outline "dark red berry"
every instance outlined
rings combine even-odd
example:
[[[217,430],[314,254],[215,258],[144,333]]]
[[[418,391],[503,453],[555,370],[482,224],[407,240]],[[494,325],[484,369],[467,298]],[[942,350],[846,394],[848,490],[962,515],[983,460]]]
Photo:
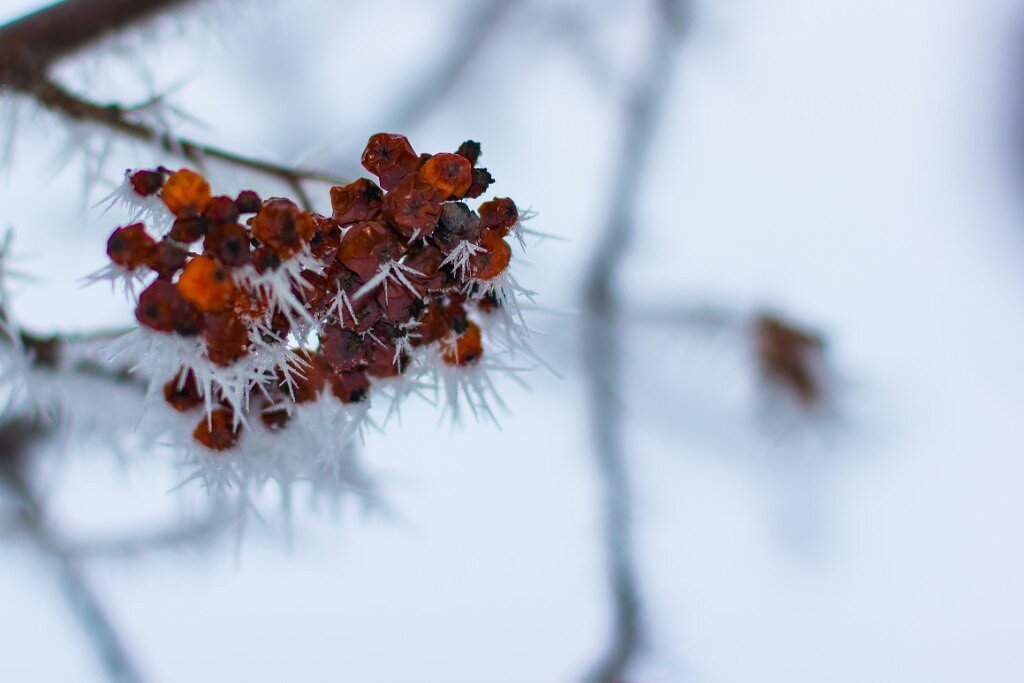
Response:
[[[368,179],[363,178],[347,185],[332,187],[330,193],[333,211],[333,218],[338,224],[343,226],[363,221],[378,220],[381,214],[381,208],[383,197],[380,187]]]
[[[406,137],[398,134],[378,133],[370,138],[362,156],[362,165],[368,170],[379,178],[381,187],[386,190],[391,190],[404,178],[416,172],[420,165],[420,160]]]
[[[237,210],[242,214],[252,214],[258,212],[262,204],[260,197],[256,192],[249,190],[245,190],[239,194],[235,201]]]
[[[236,444],[239,437],[239,430],[234,424],[232,413],[228,409],[219,408],[212,411],[209,416],[204,416],[193,432],[193,438],[201,444],[214,451],[221,451],[229,449]]]
[[[204,248],[208,254],[224,265],[235,267],[244,265],[250,262],[251,258],[250,254],[251,248],[248,231],[240,224],[231,222],[214,224],[207,233],[204,243]]]
[[[107,253],[112,262],[128,270],[133,270],[147,263],[155,246],[155,240],[146,233],[144,224],[136,223],[124,227],[118,228],[111,234],[107,244]]]

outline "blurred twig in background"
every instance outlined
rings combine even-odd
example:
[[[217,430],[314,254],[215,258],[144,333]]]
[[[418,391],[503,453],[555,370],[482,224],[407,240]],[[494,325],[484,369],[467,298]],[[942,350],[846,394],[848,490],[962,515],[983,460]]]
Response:
[[[623,429],[622,364],[623,307],[615,280],[634,236],[638,195],[660,119],[670,89],[677,46],[685,30],[686,1],[682,0],[659,0],[651,17],[651,31],[646,56],[629,86],[607,212],[608,219],[586,273],[584,284],[581,344],[588,394],[593,450],[604,489],[605,549],[613,611],[610,643],[586,680],[591,683],[612,683],[622,679],[642,643],[642,612],[633,537],[630,484]]]
[[[49,72],[54,62],[94,43],[117,31],[149,19],[164,11],[179,9],[198,0],[66,0],[0,27],[0,92],[6,90],[26,95],[44,107],[72,120],[96,125],[120,136],[153,145],[166,153],[181,157],[202,168],[207,161],[216,161],[271,176],[287,184],[308,210],[311,204],[302,183],[309,180],[342,185],[346,180],[329,173],[284,165],[244,155],[175,135],[151,125],[138,116],[144,109],[161,106],[161,99],[157,98],[138,107],[98,103],[76,94],[51,79]]]
[[[106,611],[86,579],[76,555],[68,550],[52,531],[47,521],[43,504],[28,482],[26,470],[29,466],[27,457],[34,446],[49,435],[51,430],[37,421],[25,419],[13,419],[0,424],[0,483],[19,505],[20,530],[43,556],[54,563],[59,583],[71,609],[100,659],[109,679],[121,683],[140,683],[144,680]]]

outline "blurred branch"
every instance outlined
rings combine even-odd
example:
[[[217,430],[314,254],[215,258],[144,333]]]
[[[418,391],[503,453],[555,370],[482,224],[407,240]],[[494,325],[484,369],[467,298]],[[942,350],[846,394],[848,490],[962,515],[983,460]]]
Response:
[[[502,28],[502,24],[519,0],[485,0],[481,2],[463,3],[471,9],[463,25],[454,32],[454,39],[449,51],[436,67],[432,75],[420,81],[394,115],[392,125],[393,129],[400,130],[425,117],[442,100],[450,93],[486,46],[488,41]]]
[[[44,71],[54,62],[98,41],[111,34],[142,22],[166,11],[179,8],[196,0],[65,0],[40,9],[0,27],[0,65],[20,64],[18,70]]]
[[[626,463],[620,387],[623,382],[621,336],[623,307],[615,288],[619,268],[634,237],[636,209],[641,180],[648,164],[658,122],[669,92],[676,48],[684,30],[679,1],[661,0],[651,18],[652,34],[645,59],[629,85],[622,131],[605,226],[584,277],[584,309],[581,348],[586,375],[593,451],[604,489],[605,547],[613,609],[612,633],[607,649],[585,679],[592,683],[610,683],[621,681],[642,643],[642,611],[636,564],[632,523],[630,482]]]
[[[167,153],[179,156],[201,167],[209,159],[273,177],[287,184],[307,209],[311,204],[302,184],[306,180],[341,185],[345,180],[329,173],[289,166],[247,156],[162,131],[143,121],[138,114],[144,107],[126,107],[116,103],[102,104],[73,93],[51,79],[48,69],[54,61],[84,47],[115,31],[152,17],[159,12],[177,9],[195,0],[68,0],[0,27],[0,92],[6,90],[27,95],[43,107],[75,121],[97,125],[126,138],[149,144]],[[149,106],[159,105],[158,99]]]
[[[143,679],[105,610],[87,580],[74,554],[68,551],[53,534],[46,520],[42,503],[26,480],[26,457],[33,444],[47,435],[49,431],[37,422],[25,419],[14,419],[0,425],[0,482],[20,506],[24,532],[39,552],[55,563],[59,582],[70,607],[97,654],[110,680],[120,683],[141,683]]]

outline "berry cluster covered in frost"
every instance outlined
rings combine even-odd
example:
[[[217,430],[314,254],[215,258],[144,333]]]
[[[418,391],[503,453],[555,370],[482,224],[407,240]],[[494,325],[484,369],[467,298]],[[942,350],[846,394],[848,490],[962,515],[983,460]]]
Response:
[[[339,443],[351,437],[351,426],[363,418],[370,398],[382,392],[396,402],[411,392],[443,391],[453,410],[461,399],[487,411],[485,395],[494,391],[486,374],[491,344],[508,351],[524,340],[515,296],[525,294],[508,272],[512,251],[506,237],[520,235],[519,211],[512,199],[496,197],[472,209],[463,201],[481,197],[493,180],[487,170],[477,167],[480,144],[466,141],[455,153],[417,154],[404,136],[384,133],[371,136],[361,162],[379,181],[364,178],[330,189],[331,216],[307,211],[288,198],[262,199],[250,190],[231,196],[214,196],[206,179],[195,171],[159,169],[130,172],[120,195],[145,220],[115,229],[106,248],[112,264],[103,275],[142,287],[134,313],[141,327],[134,336],[139,368],[175,410],[196,416],[192,438],[211,452],[246,448],[246,433],[265,441],[287,434],[306,405],[317,404],[323,438]]]

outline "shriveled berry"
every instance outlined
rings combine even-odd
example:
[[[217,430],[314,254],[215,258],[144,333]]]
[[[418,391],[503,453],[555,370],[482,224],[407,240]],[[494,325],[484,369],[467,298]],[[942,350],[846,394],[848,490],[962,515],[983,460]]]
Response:
[[[353,301],[350,294],[351,311],[347,305],[341,306],[340,323],[344,329],[362,333],[367,332],[380,320],[383,314],[382,308],[374,296],[368,295]],[[353,319],[353,309],[355,315]]]
[[[365,281],[371,279],[379,270],[383,264],[400,258],[405,250],[404,246],[398,241],[393,232],[384,225],[376,222],[361,222],[350,227],[343,236],[336,256],[338,261]]]
[[[183,299],[175,285],[165,280],[156,280],[141,293],[135,313],[137,319],[142,325],[161,332],[176,332],[184,336],[190,336],[198,333],[200,328],[198,312]]]
[[[194,375],[190,370],[183,375],[179,375],[164,384],[163,391],[165,401],[178,411],[184,412],[199,406],[204,402]]]
[[[328,327],[324,335],[321,344],[321,352],[334,372],[348,372],[359,368],[365,365],[367,361],[367,345],[361,335],[354,332],[336,327]]]
[[[417,174],[407,177],[385,196],[383,203],[383,212],[388,224],[407,240],[429,236],[436,229],[446,195]]]
[[[479,218],[463,202],[450,202],[444,204],[437,229],[432,236],[433,243],[445,254],[449,253],[463,241],[478,242],[480,235]]]
[[[236,292],[235,285],[229,271],[223,266],[207,256],[197,256],[190,260],[184,269],[176,285],[183,298],[197,309],[205,313],[219,312],[227,308],[234,302]]]
[[[205,317],[203,335],[207,350],[207,354],[212,362],[224,366],[229,365],[239,358],[247,354],[250,343],[248,328],[237,315],[230,311],[209,314]]]
[[[334,219],[338,224],[343,226],[363,221],[378,220],[381,214],[381,206],[383,198],[383,194],[377,184],[364,177],[348,185],[331,187],[330,194]]]
[[[310,241],[310,250],[314,257],[324,262],[330,262],[335,258],[341,239],[341,231],[337,222],[332,218],[316,214],[312,214],[315,231]]]
[[[132,270],[146,264],[155,246],[155,240],[146,233],[144,224],[136,223],[127,226],[118,228],[111,234],[107,244],[107,254],[112,262],[128,270]]]
[[[208,254],[224,265],[236,267],[249,263],[251,259],[251,246],[248,232],[242,225],[233,222],[214,224],[207,233],[204,243],[204,248]]]
[[[237,210],[242,214],[252,214],[258,212],[262,204],[262,202],[258,194],[251,190],[246,190],[239,193],[235,201]]]
[[[151,251],[147,260],[147,265],[163,279],[169,279],[184,267],[189,253],[176,243],[165,239],[156,244]]]
[[[239,218],[240,212],[234,199],[226,196],[217,196],[212,198],[203,213],[203,217],[213,224],[226,223],[235,223]]]
[[[460,198],[469,190],[472,183],[472,164],[464,157],[457,154],[441,153],[435,155],[420,168],[419,175],[442,194],[445,200],[452,197]]]
[[[426,245],[412,250],[407,254],[403,264],[418,273],[407,273],[406,277],[414,284],[421,293],[426,293],[440,291],[445,288],[448,283],[448,276],[440,267],[446,256],[436,246]]]
[[[388,343],[383,344],[372,343],[368,351],[369,362],[365,370],[370,377],[383,378],[395,377],[403,373],[408,366],[408,357],[403,353],[398,352],[396,347]]]
[[[272,248],[283,258],[287,258],[298,252],[313,236],[315,229],[312,218],[308,212],[302,211],[293,201],[283,198],[272,198],[264,202],[258,213],[251,221],[252,234],[262,243]]]
[[[207,232],[210,226],[209,222],[204,217],[196,217],[192,218],[180,218],[175,220],[168,235],[173,240],[186,244],[190,244],[202,238]]]
[[[416,172],[420,164],[419,159],[406,137],[398,134],[378,133],[370,137],[362,156],[362,166],[379,178],[381,187],[389,191],[393,188],[404,178]]]
[[[465,193],[465,198],[476,198],[481,196],[490,186],[495,180],[486,168],[474,168],[472,172],[472,180],[470,188]]]
[[[477,163],[481,154],[481,146],[479,142],[468,140],[460,145],[455,153],[467,159],[471,165],[476,166]]]
[[[350,372],[334,373],[329,378],[333,395],[341,402],[347,404],[360,402],[367,396],[370,386],[369,378],[364,370],[355,370]]]
[[[226,409],[218,408],[202,419],[193,432],[193,438],[201,444],[214,451],[223,451],[231,448],[237,443],[239,436],[239,430],[236,426],[231,412]]]
[[[513,200],[506,198],[497,198],[481,204],[479,208],[480,224],[481,228],[497,231],[502,237],[506,236],[519,220],[519,212]]]
[[[212,197],[209,184],[201,175],[188,169],[182,169],[172,174],[164,184],[161,196],[168,209],[178,218],[192,218],[200,215],[206,208]]]
[[[501,274],[508,267],[511,257],[511,249],[497,231],[484,231],[479,244],[484,250],[473,254],[470,258],[470,270],[472,277],[481,280],[489,280]]]
[[[455,366],[467,366],[476,363],[483,354],[481,331],[476,323],[469,321],[467,328],[451,344],[447,344],[442,347],[442,357],[445,363]]]
[[[132,174],[129,178],[130,183],[135,193],[141,196],[151,196],[160,191],[164,184],[165,177],[164,173],[158,170],[139,170]]]
[[[405,287],[389,286],[386,291],[382,286],[377,292],[377,301],[381,308],[383,319],[396,324],[408,321],[414,309],[420,301],[420,297],[409,292]]]

